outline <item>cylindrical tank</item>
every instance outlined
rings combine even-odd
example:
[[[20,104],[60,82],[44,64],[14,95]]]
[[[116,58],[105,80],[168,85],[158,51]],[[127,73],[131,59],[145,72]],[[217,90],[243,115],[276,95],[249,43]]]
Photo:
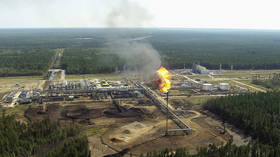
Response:
[[[207,91],[212,91],[213,89],[213,85],[209,83],[206,83],[202,85],[202,90]]]

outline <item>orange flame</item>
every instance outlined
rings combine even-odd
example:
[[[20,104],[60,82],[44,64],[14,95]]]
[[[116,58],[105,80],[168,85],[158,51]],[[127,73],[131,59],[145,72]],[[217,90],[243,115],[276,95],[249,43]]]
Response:
[[[160,82],[159,87],[161,92],[163,93],[167,93],[168,91],[171,87],[171,79],[168,71],[163,67],[161,67],[158,71],[157,69],[157,73],[160,78]]]

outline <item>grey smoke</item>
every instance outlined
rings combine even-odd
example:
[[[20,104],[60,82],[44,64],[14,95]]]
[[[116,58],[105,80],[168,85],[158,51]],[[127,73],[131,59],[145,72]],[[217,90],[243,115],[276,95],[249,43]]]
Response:
[[[109,27],[141,27],[150,23],[153,18],[153,17],[148,11],[148,10],[141,6],[136,2],[131,0],[121,0],[118,4],[118,5],[112,7],[106,18],[106,25]]]
[[[148,78],[154,74],[156,70],[160,67],[161,63],[160,56],[158,53],[150,44],[146,43],[139,42],[126,40],[122,40],[120,41],[112,44],[111,48],[112,52],[116,53],[119,57],[125,61],[125,65],[127,69],[133,68],[137,68],[132,70],[137,70],[143,77],[141,78]]]
[[[110,42],[109,46],[110,50],[119,56],[119,57],[125,61],[125,65],[128,69],[137,67],[137,71],[145,77],[143,78],[148,78],[154,74],[156,70],[160,67],[161,61],[159,53],[148,43],[141,40],[135,40],[132,38],[127,38],[125,39],[118,36],[119,35],[123,36],[119,32],[115,35],[115,30],[111,31],[108,31],[108,35],[110,38]],[[149,23],[153,18],[151,14],[145,8],[140,5],[135,1],[131,0],[120,0],[122,1],[112,8],[106,18],[106,23],[108,28],[123,27],[140,27]]]

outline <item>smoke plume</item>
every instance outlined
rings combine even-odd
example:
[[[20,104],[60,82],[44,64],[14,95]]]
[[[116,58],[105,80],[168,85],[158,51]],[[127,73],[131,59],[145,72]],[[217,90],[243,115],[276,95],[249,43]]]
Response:
[[[125,69],[132,69],[136,70],[146,78],[148,78],[155,73],[156,70],[160,67],[161,63],[160,56],[158,52],[148,43],[141,40],[135,40],[135,38],[120,38],[124,35],[120,33],[115,34],[115,30],[108,31],[111,43],[110,42],[109,47],[112,52],[116,53],[119,57],[125,61]],[[152,17],[148,11],[144,7],[140,6],[137,2],[130,0],[122,0],[118,5],[113,7],[106,18],[106,23],[108,28],[123,27],[140,27],[147,24],[151,21]]]
[[[107,26],[110,27],[141,27],[146,25],[150,23],[152,19],[152,17],[148,11],[144,7],[140,6],[137,2],[133,2],[132,0],[121,0],[117,5],[112,7],[107,16],[105,21]]]
[[[141,74],[142,78],[148,78],[153,75],[160,66],[161,64],[160,56],[158,53],[150,44],[146,43],[139,42],[126,40],[122,40],[120,41],[112,44],[110,48],[112,52],[117,54],[119,57],[125,61],[125,69],[128,70],[133,70],[138,72]]]

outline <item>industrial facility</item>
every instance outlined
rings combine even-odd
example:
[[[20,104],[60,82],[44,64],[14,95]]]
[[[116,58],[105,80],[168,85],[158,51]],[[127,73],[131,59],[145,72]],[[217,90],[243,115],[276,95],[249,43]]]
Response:
[[[17,83],[16,88],[3,96],[1,104],[5,107],[29,106],[24,113],[24,117],[32,121],[41,120],[48,117],[58,120],[63,123],[76,123],[87,128],[104,127],[104,125],[112,130],[105,133],[102,139],[105,144],[115,149],[122,150],[128,145],[140,145],[147,140],[151,140],[164,137],[171,140],[179,136],[183,139],[190,140],[198,134],[204,134],[209,131],[202,131],[209,129],[213,132],[217,132],[214,136],[222,136],[222,138],[231,138],[226,134],[220,135],[217,130],[211,130],[211,127],[206,127],[199,131],[197,127],[191,119],[200,115],[190,107],[186,107],[184,103],[176,103],[178,98],[184,100],[192,98],[208,96],[225,96],[231,94],[237,94],[248,91],[247,87],[236,85],[231,82],[215,81],[215,74],[204,75],[210,72],[204,67],[198,65],[192,69],[172,70],[170,72],[172,77],[165,77],[170,80],[159,80],[161,81],[148,80],[144,81],[134,76],[118,77],[113,79],[103,78],[89,78],[85,77],[77,79],[65,79],[65,71],[58,69],[51,69],[41,89],[22,87],[24,83]],[[161,90],[153,86],[154,82],[167,83],[170,85],[168,90]],[[220,139],[212,139],[212,134],[201,138],[201,140],[208,140],[209,144],[213,142],[221,142]],[[178,140],[174,140],[171,144],[178,142]],[[213,127],[222,129],[220,126]],[[144,140],[141,136],[145,137]]]

